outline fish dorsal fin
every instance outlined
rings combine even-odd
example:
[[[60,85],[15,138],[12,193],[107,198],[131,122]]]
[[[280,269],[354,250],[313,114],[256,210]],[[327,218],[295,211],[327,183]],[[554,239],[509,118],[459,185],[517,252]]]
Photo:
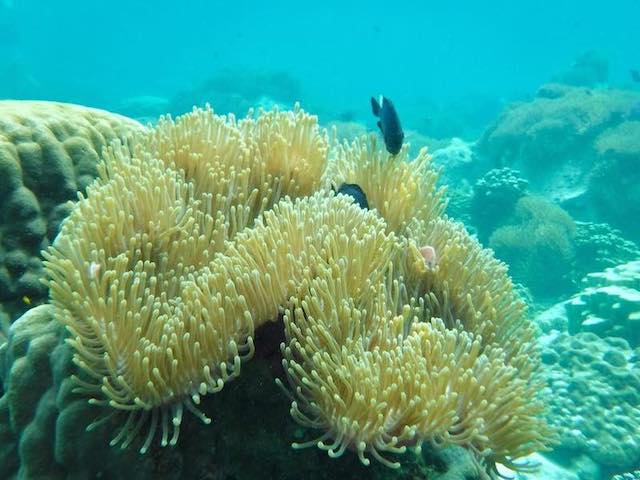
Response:
[[[376,116],[380,117],[381,104],[373,97],[371,97],[371,101],[372,111],[375,117]]]

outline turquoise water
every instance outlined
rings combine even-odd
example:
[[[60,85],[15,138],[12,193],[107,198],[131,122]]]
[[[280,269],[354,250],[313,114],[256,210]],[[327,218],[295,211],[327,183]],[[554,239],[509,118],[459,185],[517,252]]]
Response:
[[[501,474],[524,480],[640,480],[640,4],[639,0],[585,1],[394,2],[329,0],[324,2],[264,1],[84,1],[0,0],[0,243],[0,479],[197,479],[217,480],[335,478],[486,480]],[[497,460],[483,439],[443,451],[438,445],[464,429],[456,425],[416,452],[417,437],[405,442],[411,453],[396,455],[393,438],[406,433],[388,426],[403,415],[393,411],[385,425],[392,433],[365,452],[374,465],[366,468],[358,452],[357,433],[332,431],[311,449],[289,449],[291,442],[303,443],[317,437],[303,417],[289,396],[308,392],[291,380],[286,395],[272,380],[285,377],[280,347],[284,309],[275,299],[276,320],[256,332],[256,352],[250,342],[238,347],[259,359],[242,364],[242,376],[199,404],[198,394],[183,403],[214,418],[205,430],[202,414],[186,413],[177,447],[160,448],[161,439],[182,417],[183,401],[169,401],[134,418],[118,437],[122,422],[107,418],[90,433],[84,428],[96,418],[82,394],[97,395],[129,380],[122,358],[99,373],[86,374],[83,391],[72,393],[70,377],[87,360],[118,354],[97,349],[108,329],[81,345],[63,341],[79,332],[65,333],[50,308],[43,252],[54,243],[78,196],[95,179],[102,148],[116,138],[156,126],[161,115],[178,116],[209,103],[216,114],[232,113],[241,119],[251,109],[297,111],[297,102],[340,140],[376,138],[382,169],[399,160],[398,172],[426,146],[440,175],[438,186],[446,187],[446,219],[465,225],[435,242],[414,245],[423,274],[448,264],[441,254],[462,236],[506,265],[516,293],[495,308],[508,319],[513,305],[525,303],[540,355],[539,375],[546,385],[536,389],[547,409],[539,415],[553,428],[548,447],[515,459],[540,466],[532,472]],[[392,203],[412,188],[410,180],[385,191],[392,207],[383,206],[367,179],[347,179],[333,191],[354,192],[360,208],[394,215],[403,208]],[[391,99],[410,149],[392,157],[371,108],[371,97]],[[93,113],[88,128],[75,110],[25,102],[33,100],[74,104],[120,114]],[[95,252],[78,274],[91,286],[107,269]],[[376,448],[402,465],[399,473],[374,460]],[[451,301],[438,315],[454,317],[466,309]],[[195,266],[179,280],[184,291],[194,282]],[[462,271],[480,260],[469,252],[469,258],[456,259]],[[187,309],[184,298],[171,298],[166,309]],[[72,351],[85,347],[93,352],[72,364]],[[482,276],[487,292],[501,273]],[[505,390],[494,406],[515,401]],[[537,408],[533,398],[524,398],[524,410]],[[121,216],[97,223],[120,226]],[[462,290],[480,279],[467,275]],[[235,342],[225,354],[240,357]],[[323,452],[333,440],[332,460]],[[108,226],[94,229],[107,239]],[[340,149],[331,142],[331,160]],[[240,138],[234,122],[225,124]],[[471,302],[484,306],[484,294]],[[520,341],[511,330],[504,338]],[[180,203],[181,215],[192,214]],[[306,309],[299,322],[312,316]]]
[[[564,71],[585,51],[597,50],[609,61],[609,85],[630,85],[629,68],[638,68],[638,4],[636,0],[615,1],[605,7],[599,2],[560,1],[555,3],[494,1],[490,2],[339,2],[221,2],[211,1],[167,2],[56,2],[16,1],[3,3],[0,12],[2,67],[17,68],[34,83],[6,79],[0,85],[2,97],[43,98],[114,108],[124,99],[147,94],[167,98],[194,87],[227,67],[285,73],[299,84],[298,100],[336,115],[349,111],[363,120],[368,119],[368,96],[383,93],[395,100],[407,120],[415,124],[438,108],[475,109],[475,123],[488,122],[508,101],[530,97],[538,86]]]

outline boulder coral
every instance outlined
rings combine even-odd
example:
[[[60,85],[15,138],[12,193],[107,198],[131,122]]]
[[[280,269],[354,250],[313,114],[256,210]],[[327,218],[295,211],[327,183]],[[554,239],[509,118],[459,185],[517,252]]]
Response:
[[[11,316],[15,318],[30,306],[46,300],[47,290],[39,280],[43,275],[40,251],[51,243],[58,231],[60,222],[69,212],[68,200],[75,200],[77,191],[83,191],[94,178],[103,147],[116,138],[123,140],[130,134],[144,128],[137,122],[109,112],[74,105],[51,102],[8,101],[0,101],[0,198],[3,208],[0,212],[0,301]]]
[[[606,269],[602,272],[589,273],[584,279],[584,289],[566,303],[566,308],[569,332],[573,334],[583,331],[591,332],[602,337],[622,337],[634,348],[640,347],[640,261],[637,260]]]
[[[367,466],[371,458],[397,469],[408,447],[462,445],[490,470],[497,462],[519,468],[516,459],[546,447],[555,437],[543,419],[544,406],[533,329],[502,265],[465,232],[464,227],[443,217],[443,194],[425,148],[410,162],[405,148],[394,158],[380,151],[372,138],[334,145],[317,125],[317,119],[298,108],[292,111],[261,112],[241,120],[198,109],[176,120],[162,119],[156,128],[136,136],[127,146],[114,142],[105,153],[97,179],[78,200],[45,258],[56,325],[64,325],[73,355],[75,392],[100,408],[89,430],[98,431],[104,422],[121,422],[110,443],[125,448],[133,444],[144,454],[159,445],[176,445],[188,411],[204,423],[210,423],[207,397],[222,390],[252,364],[262,333],[272,325],[284,331],[280,348],[284,378],[278,382],[291,400],[291,415],[301,426],[321,431],[306,441],[294,441],[294,448],[316,446],[337,458],[351,450]],[[334,194],[330,186],[356,182],[365,190],[371,210],[361,210],[349,197]],[[438,254],[438,265],[426,265],[419,248],[430,244]]]
[[[640,366],[637,349],[632,349],[624,339],[613,337],[601,338],[590,332],[583,332],[572,336],[565,333],[558,335],[543,349],[542,357],[550,395],[550,420],[560,433],[560,451],[570,452],[571,456],[586,454],[600,465],[604,474],[636,469],[640,464]]]
[[[517,201],[512,217],[509,222],[493,231],[489,239],[489,246],[496,252],[496,256],[509,264],[514,278],[523,283],[534,293],[548,298],[569,291],[572,286],[571,276],[574,254],[575,222],[563,209],[542,197],[524,196]]]

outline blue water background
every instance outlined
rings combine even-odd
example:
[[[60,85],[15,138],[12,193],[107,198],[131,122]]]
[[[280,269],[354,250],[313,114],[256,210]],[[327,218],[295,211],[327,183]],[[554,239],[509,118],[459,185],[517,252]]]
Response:
[[[351,111],[357,119],[369,119],[368,96],[383,93],[393,99],[410,129],[436,105],[484,100],[488,111],[478,113],[490,119],[511,99],[525,98],[556,74],[567,69],[579,54],[594,48],[610,59],[610,84],[631,85],[629,68],[640,68],[640,4],[639,0],[593,1],[416,1],[412,2],[327,0],[322,2],[298,1],[98,1],[0,0],[0,72],[13,67],[38,87],[17,89],[0,83],[0,97],[35,97],[116,109],[123,99],[144,94],[169,98],[200,83],[225,68],[234,67],[286,72],[300,82],[303,106],[333,115]]]

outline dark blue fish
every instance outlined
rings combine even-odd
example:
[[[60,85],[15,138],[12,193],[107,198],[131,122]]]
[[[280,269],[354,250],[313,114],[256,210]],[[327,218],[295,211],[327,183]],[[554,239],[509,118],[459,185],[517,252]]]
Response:
[[[339,188],[336,193],[351,196],[359,207],[368,211],[369,207],[368,202],[365,194],[359,185],[353,184],[343,183]]]
[[[404,135],[398,115],[392,102],[382,95],[380,103],[373,97],[371,97],[371,103],[373,114],[380,119],[377,124],[382,133],[387,151],[395,156],[400,150],[403,143]]]

